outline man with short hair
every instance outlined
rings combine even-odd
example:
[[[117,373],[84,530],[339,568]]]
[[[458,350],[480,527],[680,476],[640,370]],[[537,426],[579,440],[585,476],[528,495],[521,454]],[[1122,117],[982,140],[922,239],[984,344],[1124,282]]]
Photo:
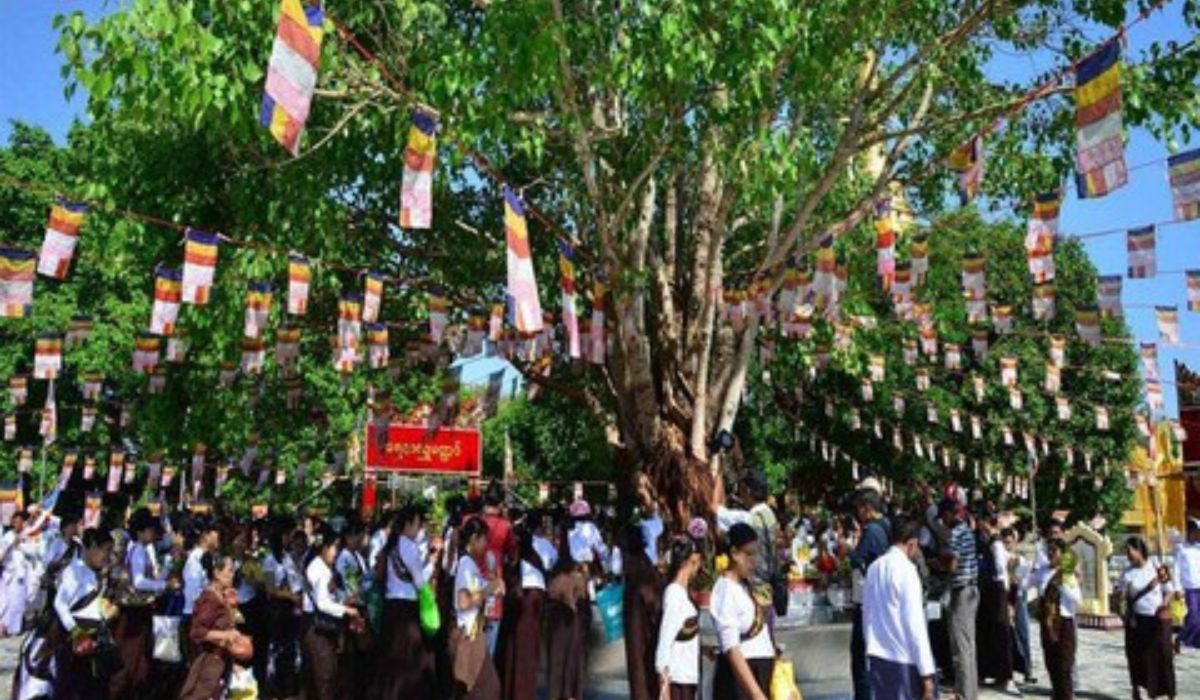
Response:
[[[858,544],[850,555],[852,575],[852,598],[853,606],[851,648],[853,685],[855,700],[872,700],[870,678],[867,667],[865,636],[863,632],[863,615],[861,606],[863,601],[862,582],[870,565],[887,551],[890,544],[890,525],[882,515],[882,500],[880,492],[872,488],[862,488],[855,493],[854,502],[855,520],[860,532]]]
[[[920,552],[918,523],[906,521],[895,528],[891,548],[870,565],[864,586],[863,620],[871,690],[874,700],[933,700],[935,666],[925,624],[924,599],[921,582],[913,560]]]
[[[978,562],[974,530],[969,523],[965,507],[952,499],[945,499],[939,509],[943,523],[950,529],[950,556],[949,569],[951,577],[950,624],[950,638],[954,669],[955,691],[959,700],[978,700],[978,675],[976,651],[976,619],[979,605]]]

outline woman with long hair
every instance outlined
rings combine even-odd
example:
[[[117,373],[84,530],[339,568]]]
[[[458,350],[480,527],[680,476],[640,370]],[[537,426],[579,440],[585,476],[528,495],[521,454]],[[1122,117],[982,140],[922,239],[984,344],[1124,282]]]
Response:
[[[268,533],[266,550],[262,563],[269,621],[268,676],[262,695],[267,698],[286,698],[294,696],[298,691],[296,660],[298,653],[298,631],[302,592],[299,586],[298,571],[288,547],[299,548],[301,557],[305,546],[303,533],[298,531],[291,532],[282,524],[275,524]]]
[[[458,700],[498,700],[501,693],[499,678],[488,652],[484,629],[483,606],[488,595],[503,595],[503,582],[497,575],[485,580],[477,563],[487,549],[487,525],[481,518],[469,519],[462,527],[459,538],[463,553],[458,563],[455,577],[454,594],[457,626],[451,631],[450,646],[455,684],[454,697]]]
[[[429,580],[433,569],[423,561],[417,540],[424,524],[424,513],[415,505],[406,505],[397,512],[390,525],[386,542],[376,560],[376,579],[383,585],[384,595],[381,631],[381,657],[379,683],[383,700],[418,700],[432,695],[434,683],[433,657],[420,626],[418,599],[420,590]]]
[[[772,602],[769,592],[757,594],[750,586],[759,555],[759,545],[754,528],[744,523],[736,523],[728,530],[727,538],[730,565],[713,587],[710,610],[718,631],[720,651],[713,683],[713,700],[767,700],[775,662],[776,650],[767,621]]]
[[[128,529],[135,541],[129,545],[122,565],[129,577],[129,590],[125,600],[120,601],[120,614],[116,621],[114,635],[121,661],[121,668],[110,681],[110,692],[113,698],[142,698],[151,691],[149,685],[152,653],[153,626],[152,621],[160,600],[168,591],[179,587],[175,580],[168,581],[166,568],[160,566],[155,546],[161,534],[161,523],[144,507],[135,511],[129,520]]]
[[[254,658],[250,664],[259,686],[265,688],[269,657],[269,642],[270,636],[267,599],[265,591],[265,575],[259,551],[259,529],[250,525],[243,525],[232,529],[230,533],[230,551],[235,567],[235,586],[238,598],[238,611],[240,615],[239,630],[251,638],[254,646]]]
[[[339,541],[332,531],[324,530],[314,537],[304,578],[303,618],[301,638],[303,693],[305,700],[333,700],[338,697],[340,679],[339,674],[338,649],[347,619],[358,618],[357,608],[343,603],[344,590],[333,568],[339,549]]]
[[[673,700],[696,700],[699,680],[699,663],[700,659],[698,611],[688,592],[690,582],[701,566],[700,550],[693,539],[687,536],[676,538],[670,545],[667,577],[669,582],[663,595],[663,611],[654,660],[659,679],[660,688],[658,697]]]
[[[518,545],[520,590],[511,597],[508,612],[511,624],[506,633],[507,637],[503,646],[503,696],[505,700],[535,700],[542,643],[542,621],[546,598],[546,577],[557,561],[557,555],[552,544],[544,536],[544,517],[539,511],[529,514],[525,522],[516,527]]]
[[[1010,692],[1017,691],[1013,682],[1012,625],[1009,614],[1009,553],[1000,535],[997,516],[993,513],[989,513],[978,519],[977,549],[980,560],[979,577],[980,603],[977,612],[977,656],[980,678],[991,679],[996,685],[1004,687]]]
[[[548,646],[548,670],[547,697],[551,700],[582,700],[587,667],[587,639],[592,619],[591,603],[588,596],[588,562],[577,561],[573,556],[569,538],[569,521],[561,529],[557,564],[552,570],[548,586],[546,611]]]
[[[1129,564],[1121,579],[1120,588],[1127,605],[1125,620],[1125,654],[1127,659],[1133,698],[1139,700],[1144,690],[1148,698],[1175,698],[1176,686],[1171,618],[1166,606],[1173,591],[1166,568],[1158,566],[1150,557],[1146,541],[1137,535],[1126,540],[1126,551]]]
[[[658,696],[659,685],[653,650],[657,647],[658,630],[662,615],[662,576],[647,555],[645,537],[640,524],[630,523],[625,528],[622,546],[622,563],[625,582],[622,609],[627,670],[631,700],[655,700]]]
[[[238,631],[237,592],[234,582],[236,565],[233,559],[223,554],[208,552],[201,557],[201,564],[210,583],[201,593],[195,602],[188,632],[193,651],[187,676],[179,700],[219,700],[224,697],[231,665],[235,659],[248,663],[253,653],[252,644],[247,636]]]
[[[1045,663],[1051,684],[1053,700],[1070,700],[1074,698],[1073,681],[1076,647],[1076,631],[1074,618],[1083,598],[1073,572],[1064,572],[1063,561],[1068,548],[1064,541],[1050,540],[1045,544],[1050,573],[1042,583],[1040,611],[1041,637]]]

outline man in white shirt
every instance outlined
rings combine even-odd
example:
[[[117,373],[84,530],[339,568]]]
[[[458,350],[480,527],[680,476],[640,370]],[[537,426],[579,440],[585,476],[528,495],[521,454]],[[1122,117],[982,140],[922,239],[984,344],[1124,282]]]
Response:
[[[936,670],[929,642],[924,611],[924,597],[918,572],[912,560],[919,551],[919,525],[908,520],[895,527],[892,547],[869,566],[863,590],[863,621],[871,689],[873,700],[932,700],[934,693],[933,677]]]
[[[1183,628],[1177,640],[1181,646],[1200,648],[1200,519],[1190,517],[1187,522],[1187,530],[1186,539],[1177,544],[1175,550],[1175,585],[1176,596],[1181,596],[1186,600],[1188,611]]]

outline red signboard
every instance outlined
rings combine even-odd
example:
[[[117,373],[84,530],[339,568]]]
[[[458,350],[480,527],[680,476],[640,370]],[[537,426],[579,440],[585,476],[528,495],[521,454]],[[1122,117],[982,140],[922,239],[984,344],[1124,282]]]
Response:
[[[379,435],[375,426],[368,423],[366,439],[366,469],[418,474],[446,474],[468,476],[479,476],[482,465],[482,440],[479,429],[443,428],[431,434],[425,426],[417,425],[391,424],[388,428],[386,436]]]

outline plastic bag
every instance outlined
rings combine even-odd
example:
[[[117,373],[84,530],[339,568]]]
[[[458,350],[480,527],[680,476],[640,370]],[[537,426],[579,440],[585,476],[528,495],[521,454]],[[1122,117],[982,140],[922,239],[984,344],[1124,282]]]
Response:
[[[777,658],[773,672],[770,687],[770,700],[803,700],[802,695],[795,681],[793,663]]]
[[[601,618],[607,642],[611,643],[622,638],[624,633],[623,628],[623,602],[624,584],[615,584],[604,587],[596,595],[596,602]]]
[[[426,583],[420,587],[418,593],[419,615],[421,628],[426,635],[431,636],[435,635],[440,629],[441,624],[439,607],[435,593],[430,583]]]
[[[159,615],[154,615],[152,619],[153,645],[152,659],[168,663],[178,663],[182,661],[182,656],[180,648],[180,624],[181,618],[177,616]]]
[[[1169,608],[1171,616],[1172,625],[1176,627],[1182,627],[1185,623],[1188,611],[1186,601],[1180,598],[1173,598],[1169,603]]]
[[[230,673],[228,692],[227,696],[228,700],[258,700],[258,689],[257,682],[252,672],[249,668],[238,665],[234,665]]]

